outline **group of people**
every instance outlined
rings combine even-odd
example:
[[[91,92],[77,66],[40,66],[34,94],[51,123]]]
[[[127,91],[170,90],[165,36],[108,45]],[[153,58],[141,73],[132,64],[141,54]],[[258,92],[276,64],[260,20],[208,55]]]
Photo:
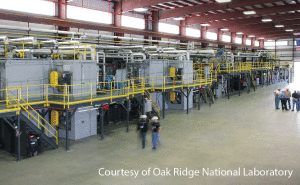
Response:
[[[279,104],[281,101],[282,109],[283,110],[287,110],[291,109],[291,107],[293,112],[295,107],[296,107],[296,110],[299,111],[300,105],[300,92],[298,91],[294,91],[294,93],[291,93],[288,89],[281,91],[281,90],[279,87],[278,89],[273,92],[273,93],[275,97],[275,108],[277,109],[281,109],[279,108]],[[287,102],[289,106],[289,109],[287,107]],[[292,99],[292,107],[291,104],[291,97]]]
[[[146,136],[149,129],[147,118],[147,116],[145,115],[141,115],[140,118],[141,119],[137,125],[137,131],[142,139],[142,148],[145,148],[146,142]],[[156,149],[157,145],[157,141],[159,141],[161,143],[162,143],[160,139],[160,135],[161,127],[159,121],[158,123],[158,118],[159,117],[155,116],[151,119],[152,121],[151,125],[152,127],[152,138],[153,148],[151,149]]]

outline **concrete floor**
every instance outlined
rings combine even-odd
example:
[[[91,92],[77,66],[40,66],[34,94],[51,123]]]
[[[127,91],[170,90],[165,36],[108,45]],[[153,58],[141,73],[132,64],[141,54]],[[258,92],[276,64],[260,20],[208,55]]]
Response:
[[[99,136],[90,137],[77,142],[72,142],[69,153],[65,151],[65,144],[61,141],[59,149],[45,152],[41,155],[16,162],[10,158],[0,159],[0,184],[52,184],[160,184],[285,184],[300,184],[299,168],[300,153],[300,113],[274,109],[274,98],[272,93],[276,87],[284,87],[287,83],[282,83],[260,88],[254,93],[252,89],[249,95],[244,92],[241,96],[235,95],[229,101],[227,98],[219,99],[211,107],[207,104],[201,106],[201,110],[192,109],[188,115],[182,111],[166,111],[166,119],[161,121],[162,128],[161,137],[163,144],[158,146],[157,150],[152,150],[150,133],[146,136],[148,140],[146,149],[141,149],[141,143],[138,144],[135,126],[131,126],[130,133],[125,133],[125,127],[111,130],[105,135],[105,140],[101,141]],[[256,169],[261,170],[294,170],[290,179],[286,176],[278,177],[263,176],[247,177],[243,176],[243,168],[250,170]],[[120,176],[116,177],[111,176],[101,177],[98,172],[101,167],[110,170],[139,170],[139,174],[136,178]],[[236,177],[212,176],[202,176],[202,168],[229,170],[235,170],[241,167],[241,175]],[[142,176],[141,171],[150,168],[171,169],[171,176],[154,176],[152,172],[149,176]],[[174,176],[173,168],[179,168],[200,171],[200,175],[193,178],[186,176]]]

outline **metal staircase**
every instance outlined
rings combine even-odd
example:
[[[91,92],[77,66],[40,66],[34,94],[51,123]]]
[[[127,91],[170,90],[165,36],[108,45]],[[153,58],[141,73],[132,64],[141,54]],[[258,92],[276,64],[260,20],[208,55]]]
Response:
[[[152,112],[157,116],[160,118],[160,109],[158,105],[151,95],[146,89],[145,92],[146,97],[152,101]]]
[[[26,124],[38,134],[39,134],[42,139],[55,149],[59,148],[58,147],[58,133],[56,129],[41,116],[40,115],[37,111],[32,108],[24,99],[20,98],[17,100],[12,96],[8,94],[7,93],[8,97],[12,100],[16,102],[16,104],[11,104],[21,108],[20,117]],[[55,141],[52,140],[49,136],[49,135],[54,137]],[[33,111],[37,116],[35,116],[29,111]],[[46,132],[46,135],[41,129],[43,128]],[[52,131],[48,130],[50,129],[54,130]]]

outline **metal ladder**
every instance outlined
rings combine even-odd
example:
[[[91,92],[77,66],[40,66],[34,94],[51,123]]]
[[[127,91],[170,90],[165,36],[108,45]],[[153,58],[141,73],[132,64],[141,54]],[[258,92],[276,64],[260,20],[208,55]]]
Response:
[[[150,99],[152,102],[152,108],[154,113],[160,118],[160,109],[158,105],[151,95],[147,90],[145,90],[145,94],[149,100]]]

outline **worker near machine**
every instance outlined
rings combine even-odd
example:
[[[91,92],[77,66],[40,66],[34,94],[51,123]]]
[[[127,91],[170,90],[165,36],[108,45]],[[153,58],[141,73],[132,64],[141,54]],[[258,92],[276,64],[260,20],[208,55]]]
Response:
[[[277,109],[281,109],[279,108],[280,98],[280,93],[281,89],[279,87],[278,89],[273,92],[273,93],[275,97],[275,108]]]
[[[298,97],[297,102],[298,100],[298,107],[297,111],[299,111],[300,109],[300,91],[297,91]]]
[[[156,149],[157,144],[157,140],[160,140],[160,134],[159,134],[161,130],[161,127],[158,121],[158,117],[156,116],[155,115],[152,119],[152,138],[153,148],[151,149]]]
[[[148,131],[148,127],[147,116],[145,115],[141,115],[140,118],[141,119],[137,126],[137,131],[140,135],[140,136],[142,139],[142,148],[145,148],[146,142],[146,136]]]
[[[287,107],[287,101],[286,92],[284,91],[282,91],[281,95],[280,93],[280,97],[282,108],[282,110],[288,110]]]
[[[291,109],[291,104],[290,99],[292,95],[290,91],[288,90],[290,89],[286,89],[285,93],[287,98],[287,102],[289,106],[289,109]]]
[[[294,108],[296,104],[296,110],[299,111],[299,95],[295,90],[294,93],[292,95],[293,103],[292,107],[292,111],[294,111]]]

